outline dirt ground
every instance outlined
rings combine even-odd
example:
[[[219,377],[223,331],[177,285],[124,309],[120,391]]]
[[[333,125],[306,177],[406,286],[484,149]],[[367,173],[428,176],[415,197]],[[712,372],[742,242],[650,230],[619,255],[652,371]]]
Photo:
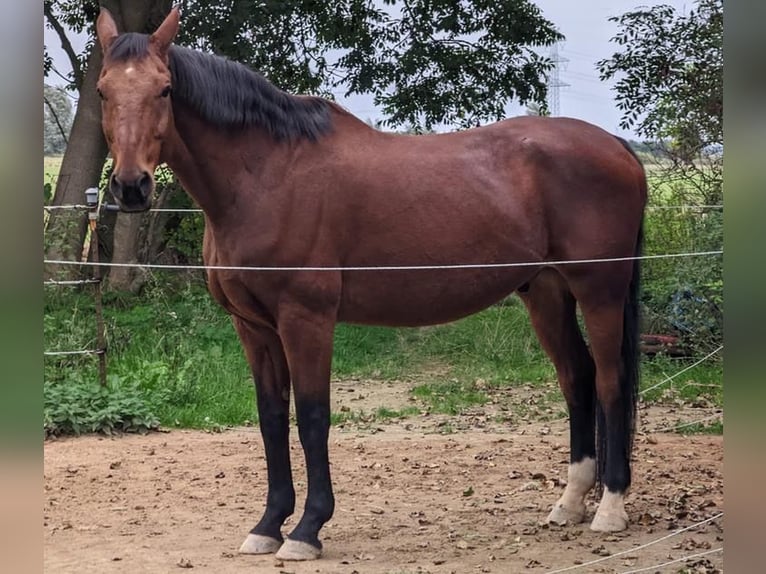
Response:
[[[321,532],[325,548],[322,559],[307,563],[278,563],[273,556],[247,556],[236,554],[240,543],[260,516],[266,493],[266,467],[260,434],[256,428],[238,428],[217,433],[181,430],[115,438],[92,436],[45,441],[44,571],[53,573],[176,572],[186,569],[222,574],[240,572],[371,574],[546,572],[576,566],[575,572],[627,572],[723,547],[723,530],[720,518],[637,551],[615,556],[723,512],[723,438],[719,436],[683,436],[652,431],[684,419],[695,420],[707,414],[697,409],[685,413],[661,408],[643,409],[634,457],[634,486],[626,504],[632,525],[619,535],[592,534],[586,524],[556,528],[543,522],[565,484],[568,455],[568,426],[547,403],[541,409],[552,412],[552,421],[500,420],[495,411],[508,412],[502,397],[456,418],[423,413],[403,420],[349,423],[331,430],[330,449],[336,500],[336,514]],[[406,385],[353,381],[335,384],[336,406],[360,409],[382,406],[398,408],[409,402]],[[722,573],[722,551],[647,572]],[[305,473],[296,431],[290,433],[299,509],[305,495]],[[528,405],[539,404],[535,392],[513,394]],[[287,533],[299,516],[293,516],[284,529]],[[597,501],[593,496],[589,506],[592,515]]]

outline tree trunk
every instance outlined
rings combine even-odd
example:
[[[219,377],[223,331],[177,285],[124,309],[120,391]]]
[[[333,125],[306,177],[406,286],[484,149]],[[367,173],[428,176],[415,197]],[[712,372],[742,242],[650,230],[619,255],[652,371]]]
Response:
[[[89,56],[78,103],[67,147],[63,157],[52,205],[84,204],[85,200],[84,192],[86,188],[98,186],[107,152],[107,147],[101,128],[101,108],[96,86],[101,67],[102,55],[99,48],[94,48]],[[80,260],[87,227],[87,216],[83,211],[63,210],[52,210],[46,227],[45,248],[46,259],[57,260]],[[77,268],[68,266],[46,266],[46,277],[59,279],[78,275]]]

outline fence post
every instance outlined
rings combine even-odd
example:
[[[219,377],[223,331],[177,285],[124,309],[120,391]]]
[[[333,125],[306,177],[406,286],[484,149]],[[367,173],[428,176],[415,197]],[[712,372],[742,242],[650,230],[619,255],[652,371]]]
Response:
[[[94,296],[95,300],[95,309],[97,325],[97,343],[98,347],[97,351],[99,362],[99,379],[101,386],[106,386],[106,351],[105,328],[103,315],[102,298],[102,282],[101,269],[99,263],[98,220],[100,202],[98,188],[89,188],[85,191],[86,197],[86,202],[89,208],[88,216],[91,233],[90,247],[91,249],[91,256],[94,263],[94,279],[96,280]]]

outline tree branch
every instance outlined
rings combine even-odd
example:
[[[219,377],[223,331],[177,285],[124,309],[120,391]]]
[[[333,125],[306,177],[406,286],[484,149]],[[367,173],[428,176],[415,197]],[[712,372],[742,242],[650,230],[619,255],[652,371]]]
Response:
[[[66,133],[54,108],[48,98],[44,94],[44,102],[52,115],[55,122],[63,139],[65,144],[68,145],[68,138]]]
[[[44,14],[46,18],[58,35],[60,39],[62,48],[69,58],[73,73],[75,85],[79,92],[83,84],[84,75],[77,55],[68,37],[64,28],[53,13],[51,2],[44,2],[43,6],[44,10]]]
[[[57,76],[63,80],[69,85],[72,81],[72,79],[62,74],[55,66],[51,66],[50,71],[57,75]]]

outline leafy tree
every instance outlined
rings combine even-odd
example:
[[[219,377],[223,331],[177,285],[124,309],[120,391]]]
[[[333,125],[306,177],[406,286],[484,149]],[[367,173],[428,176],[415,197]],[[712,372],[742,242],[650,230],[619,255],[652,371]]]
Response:
[[[182,24],[177,43],[229,57],[257,69],[279,87],[291,92],[319,94],[332,97],[332,93],[371,94],[386,116],[385,123],[391,127],[405,126],[415,131],[429,130],[438,125],[467,126],[502,118],[510,101],[545,104],[545,74],[552,64],[533,50],[560,40],[561,36],[530,0],[369,0],[340,0],[336,2],[313,2],[305,0],[227,0],[220,2],[185,0],[182,4]],[[55,203],[80,203],[82,190],[98,183],[106,152],[100,129],[100,105],[94,87],[101,62],[100,47],[93,40],[93,24],[97,10],[97,1],[48,0],[43,4],[47,24],[57,31],[74,71],[66,77],[80,93],[80,100],[62,170],[79,170],[77,178],[68,173],[69,189],[56,189]],[[150,31],[170,7],[170,1],[129,0],[103,0],[124,31]],[[130,216],[131,228],[115,232],[115,259],[138,260],[140,227],[151,228],[142,217]],[[89,33],[87,53],[76,54],[66,36],[69,30]],[[46,74],[59,73],[46,53],[44,60]],[[78,237],[69,243],[68,253],[77,253]],[[130,252],[116,252],[128,244]],[[131,280],[120,287],[136,285]]]
[[[698,0],[688,15],[679,15],[673,7],[664,5],[630,12],[611,19],[618,24],[620,30],[612,40],[621,47],[621,51],[598,63],[602,80],[619,78],[615,86],[617,105],[623,113],[620,124],[623,129],[634,129],[638,134],[650,139],[671,142],[673,155],[679,160],[688,162],[708,150],[723,145],[723,0]]]
[[[534,51],[535,47],[550,45],[562,37],[542,15],[538,7],[529,0],[471,1],[449,0],[343,0],[336,2],[279,1],[265,2],[258,0],[217,3],[201,0],[186,0],[179,42],[222,54],[256,68],[278,86],[291,91],[318,93],[371,94],[386,116],[386,125],[393,127],[405,125],[428,129],[442,123],[454,126],[468,126],[504,117],[505,106],[514,100],[544,104],[546,91],[544,76],[552,63]]]
[[[44,116],[44,155],[54,155],[63,153],[66,147],[68,136],[72,121],[72,106],[67,95],[62,89],[44,84],[43,112]]]
[[[687,205],[716,205],[722,203],[723,157],[723,0],[697,0],[687,15],[667,5],[629,12],[613,19],[620,28],[613,40],[621,49],[598,64],[602,80],[617,78],[615,86],[617,105],[622,111],[621,127],[648,139],[645,149],[655,154],[655,161],[650,170],[650,202]],[[707,351],[722,340],[722,259],[716,258],[657,261],[647,267],[644,300],[650,312],[666,327],[670,324],[693,345]],[[718,250],[722,244],[722,211],[705,208],[688,211],[660,210],[647,213],[647,251],[664,252]]]

